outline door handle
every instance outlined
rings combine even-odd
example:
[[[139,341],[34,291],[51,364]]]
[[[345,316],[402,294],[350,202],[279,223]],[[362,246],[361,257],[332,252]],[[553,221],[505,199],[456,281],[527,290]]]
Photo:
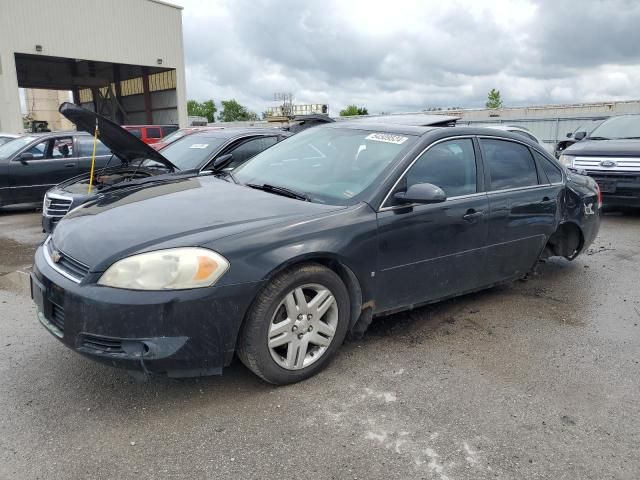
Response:
[[[64,166],[67,168],[74,167],[75,167],[75,163],[66,163]]]
[[[485,213],[482,211],[477,211],[474,209],[469,209],[465,215],[464,214],[462,218],[467,221],[471,222],[478,218],[482,217]]]

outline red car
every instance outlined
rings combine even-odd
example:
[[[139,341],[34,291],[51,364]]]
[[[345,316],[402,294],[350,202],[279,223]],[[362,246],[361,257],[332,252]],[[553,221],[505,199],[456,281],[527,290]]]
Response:
[[[179,129],[177,125],[123,125],[122,127],[147,144],[154,144],[160,141],[165,137]]]
[[[161,140],[150,146],[156,150],[160,150],[170,144],[184,137],[188,136],[192,134],[200,131],[213,130],[223,129],[225,127],[208,127],[200,126],[198,127],[190,127],[177,130],[165,137]]]

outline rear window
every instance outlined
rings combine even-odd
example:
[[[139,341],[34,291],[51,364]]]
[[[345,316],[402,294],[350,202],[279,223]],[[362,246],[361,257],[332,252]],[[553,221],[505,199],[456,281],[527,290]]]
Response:
[[[534,155],[541,166],[547,177],[550,183],[558,183],[562,182],[562,174],[560,168],[553,163],[553,162],[537,152],[534,151]]]
[[[78,156],[83,157],[87,157],[92,156],[94,139],[89,136],[82,136],[77,138],[78,152]],[[98,140],[96,147],[96,156],[110,155],[111,151],[100,141]]]

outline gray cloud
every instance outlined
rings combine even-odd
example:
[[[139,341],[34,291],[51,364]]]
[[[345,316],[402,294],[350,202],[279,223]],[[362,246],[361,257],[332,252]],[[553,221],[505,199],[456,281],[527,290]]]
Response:
[[[499,0],[491,3],[457,0],[449,2],[397,1],[328,0],[292,1],[241,0],[229,1],[178,0],[185,8],[183,14],[188,94],[190,98],[222,100],[233,97],[258,112],[273,104],[272,95],[278,91],[293,91],[296,103],[329,103],[333,115],[350,102],[367,106],[370,112],[419,110],[431,106],[483,106],[489,89],[499,88],[507,105],[590,101],[634,98],[640,76],[640,4],[632,1],[563,2],[516,0]]]

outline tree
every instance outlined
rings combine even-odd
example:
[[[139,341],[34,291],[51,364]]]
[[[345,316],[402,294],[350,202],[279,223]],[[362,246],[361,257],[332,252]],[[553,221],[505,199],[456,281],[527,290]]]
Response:
[[[243,121],[255,121],[258,117],[256,113],[250,111],[244,106],[238,103],[235,99],[224,101],[222,101],[222,110],[218,116],[218,120],[222,122]]]
[[[217,111],[214,101],[210,99],[201,103],[195,100],[188,100],[187,105],[188,115],[193,116],[206,117],[209,122],[215,122],[215,114]]]
[[[488,99],[486,103],[486,108],[493,109],[497,109],[502,108],[503,104],[501,98],[500,91],[492,88],[488,95]]]
[[[347,116],[364,115],[368,115],[368,110],[364,107],[358,107],[357,105],[353,104],[349,105],[342,110],[340,112],[340,116]]]

